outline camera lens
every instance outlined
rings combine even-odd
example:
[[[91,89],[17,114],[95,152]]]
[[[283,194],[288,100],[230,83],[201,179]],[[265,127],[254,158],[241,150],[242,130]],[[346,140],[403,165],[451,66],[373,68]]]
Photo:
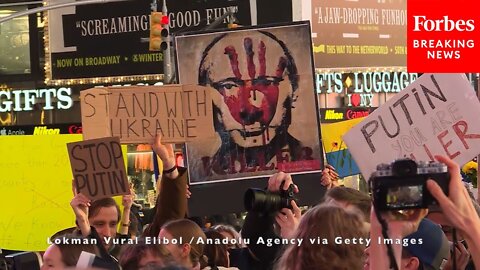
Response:
[[[278,194],[269,193],[263,190],[259,189],[249,188],[244,196],[244,206],[247,211],[264,212],[273,212],[278,211],[281,209],[289,206],[289,202],[288,199],[282,197]]]

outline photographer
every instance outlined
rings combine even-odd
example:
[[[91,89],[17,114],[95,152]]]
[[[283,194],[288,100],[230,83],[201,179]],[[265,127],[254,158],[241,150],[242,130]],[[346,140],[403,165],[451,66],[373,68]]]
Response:
[[[465,237],[474,261],[475,265],[480,266],[480,219],[476,213],[472,203],[465,188],[462,183],[458,164],[446,157],[442,156],[436,156],[436,159],[447,166],[450,177],[448,186],[449,196],[447,197],[438,183],[433,180],[427,180],[426,186],[432,195],[438,202],[445,216]],[[387,259],[393,257],[398,267],[401,265],[400,256],[402,248],[402,244],[393,244],[393,253],[387,249],[387,245],[381,243],[386,238],[382,231],[383,227],[388,227],[388,238],[395,239],[399,238],[402,239],[407,235],[417,231],[420,222],[427,213],[428,209],[419,209],[403,211],[400,215],[396,212],[390,211],[383,211],[379,218],[376,214],[381,212],[373,210],[371,220],[371,239],[381,239],[381,242],[373,241],[369,251],[372,264],[368,267],[373,270],[381,270],[388,269],[392,262]],[[446,265],[442,265],[432,269],[441,269]]]
[[[449,188],[449,196],[447,197],[435,181],[428,180],[427,187],[430,192],[439,203],[444,215],[453,226],[464,236],[474,263],[476,268],[480,268],[480,219],[477,213],[469,195],[465,187],[462,183],[459,165],[452,160],[444,156],[436,156],[437,160],[447,165],[449,171],[451,176]]]
[[[245,222],[241,232],[244,239],[251,240],[248,246],[251,257],[249,258],[251,269],[272,269],[274,262],[283,246],[284,245],[274,244],[270,246],[261,243],[257,244],[259,238],[268,239],[280,239],[280,236],[287,238],[291,237],[298,226],[301,216],[301,212],[293,199],[291,205],[292,209],[284,208],[278,212],[268,213],[256,211],[249,211],[245,219]],[[286,192],[292,184],[294,193],[299,193],[298,187],[294,184],[290,175],[280,171],[269,178],[267,191],[270,193],[280,193],[280,191]],[[280,228],[279,235],[275,231],[275,220]]]
[[[445,265],[449,257],[449,243],[445,235],[442,231],[440,227],[428,219],[424,218],[418,223],[418,229],[416,218],[414,218],[410,221],[389,221],[389,227],[390,231],[389,235],[391,239],[396,240],[391,235],[396,235],[392,233],[398,229],[405,234],[413,230],[414,232],[402,238],[397,238],[402,240],[402,244],[396,245],[401,247],[401,256],[396,256],[398,268],[402,270],[417,270],[421,269],[430,270],[444,270]],[[378,239],[378,234],[375,234],[375,238],[372,234],[372,246],[365,248],[365,257],[364,270],[373,269],[388,269],[388,260],[385,260],[385,248],[384,237],[381,238],[382,243],[380,244],[374,239]],[[379,224],[372,224],[372,229],[379,228]],[[376,217],[374,213],[371,217]],[[416,211],[418,213],[425,211]],[[378,250],[384,250],[381,252]]]

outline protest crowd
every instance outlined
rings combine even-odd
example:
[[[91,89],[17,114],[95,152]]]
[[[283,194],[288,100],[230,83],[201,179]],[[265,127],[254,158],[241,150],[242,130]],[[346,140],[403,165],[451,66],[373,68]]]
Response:
[[[161,143],[161,136],[157,136],[153,148],[162,161],[166,169],[162,176],[161,191],[156,201],[155,213],[151,221],[147,224],[130,214],[135,194],[123,195],[123,213],[112,197],[92,201],[73,188],[74,196],[71,201],[71,206],[76,218],[76,230],[66,234],[62,232],[50,238],[52,244],[43,254],[42,269],[79,269],[84,255],[89,254],[92,258],[84,265],[98,269],[315,269],[473,269],[480,267],[480,207],[462,182],[459,166],[448,157],[436,156],[438,161],[447,165],[451,178],[447,197],[435,181],[428,180],[428,189],[439,203],[441,210],[430,212],[425,209],[416,209],[397,213],[373,211],[371,198],[367,193],[339,185],[339,177],[334,168],[328,164],[322,173],[321,184],[328,189],[322,203],[301,209],[293,199],[290,207],[271,212],[249,211],[241,227],[233,223],[206,224],[199,219],[188,216],[187,201],[192,194],[188,191],[186,170],[175,166],[172,144]],[[267,192],[276,193],[292,185],[294,194],[301,192],[287,173],[279,172],[269,178]],[[382,229],[383,224],[388,226],[388,232]]]

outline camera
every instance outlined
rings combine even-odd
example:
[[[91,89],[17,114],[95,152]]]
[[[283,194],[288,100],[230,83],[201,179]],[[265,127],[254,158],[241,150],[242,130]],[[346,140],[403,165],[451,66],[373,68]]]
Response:
[[[447,166],[442,163],[434,162],[416,162],[410,159],[400,159],[388,164],[379,164],[376,171],[372,175],[369,182],[373,200],[373,204],[375,208],[381,211],[428,208],[439,208],[438,203],[429,192],[426,186],[426,181],[430,179],[434,180],[442,189],[444,193],[448,196],[448,189],[450,178],[448,171]]]
[[[292,200],[295,200],[294,191],[294,186],[292,183],[287,190],[283,190],[282,185],[280,193],[271,193],[267,191],[261,189],[251,188],[247,190],[244,196],[244,205],[246,210],[249,211],[268,213],[278,211],[284,208],[292,208],[291,203]]]

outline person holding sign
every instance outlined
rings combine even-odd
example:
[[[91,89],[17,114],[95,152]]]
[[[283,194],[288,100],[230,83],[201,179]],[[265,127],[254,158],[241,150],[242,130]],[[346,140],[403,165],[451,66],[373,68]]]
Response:
[[[123,217],[121,217],[121,213],[119,207],[113,199],[109,197],[93,201],[88,198],[82,193],[77,193],[74,188],[75,195],[70,204],[75,214],[77,227],[82,235],[90,239],[96,243],[101,255],[104,260],[108,261],[113,265],[119,266],[115,258],[118,254],[120,245],[127,242],[128,235],[117,235],[117,227],[119,222],[122,221],[122,232],[125,232],[124,226],[128,231],[129,219],[129,210],[133,202],[133,195],[124,195],[123,199],[125,210]]]
[[[188,178],[187,170],[176,166],[176,162],[175,155],[172,144],[162,144],[161,140],[162,138],[160,134],[157,134],[152,148],[162,161],[164,169],[160,185],[160,191],[153,210],[154,212],[153,222],[145,229],[143,236],[148,237],[158,237],[161,228],[167,221],[186,218],[187,210],[187,176]]]

